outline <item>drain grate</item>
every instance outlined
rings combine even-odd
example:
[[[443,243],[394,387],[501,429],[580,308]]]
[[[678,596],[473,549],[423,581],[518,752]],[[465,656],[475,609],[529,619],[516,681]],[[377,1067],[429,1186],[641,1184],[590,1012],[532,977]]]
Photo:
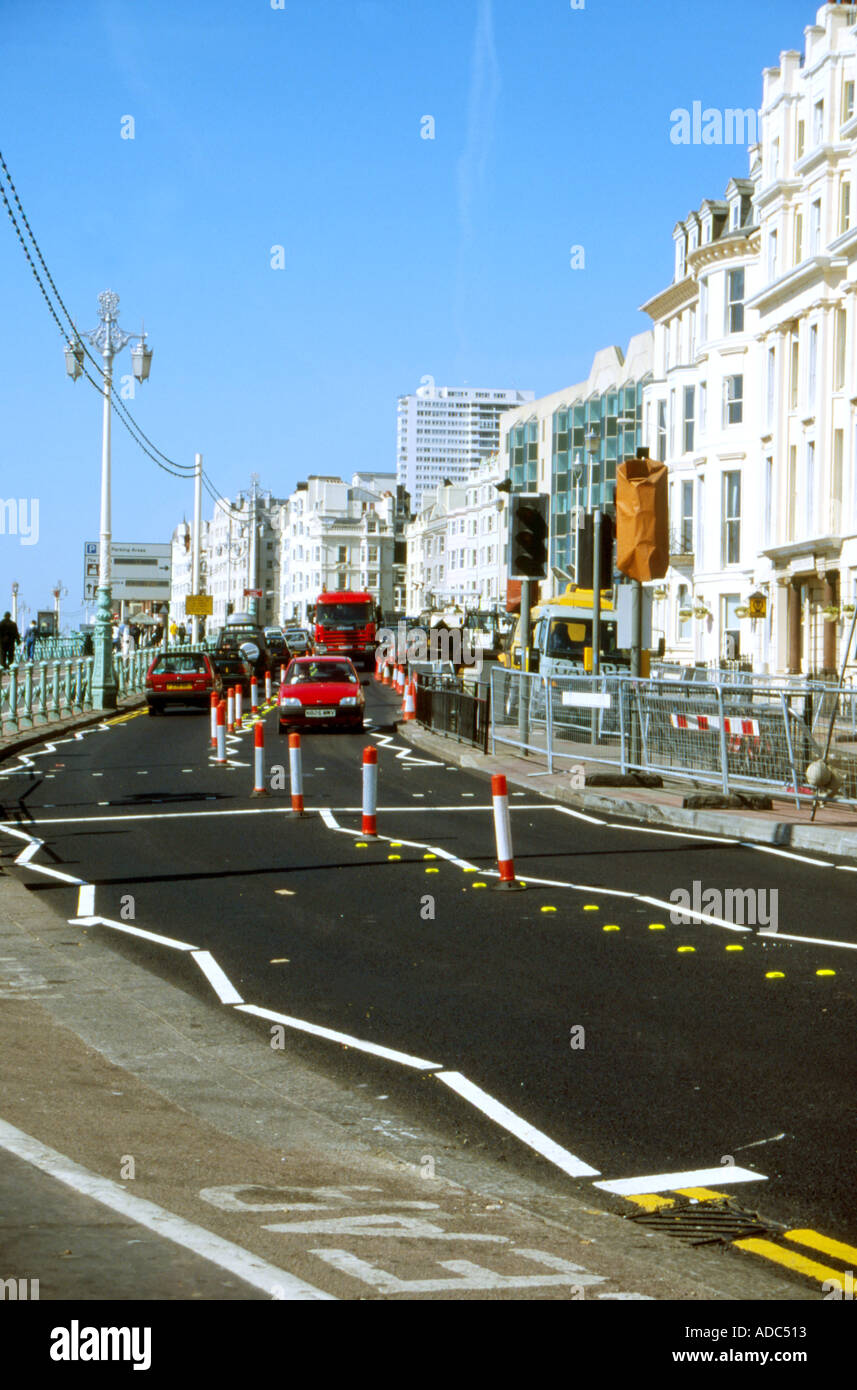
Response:
[[[743,1209],[729,1199],[704,1202],[676,1201],[674,1205],[662,1207],[653,1212],[646,1211],[630,1214],[625,1218],[658,1233],[697,1245],[712,1243],[725,1243],[744,1238],[758,1236],[778,1236],[784,1228],[765,1221],[755,1212]]]

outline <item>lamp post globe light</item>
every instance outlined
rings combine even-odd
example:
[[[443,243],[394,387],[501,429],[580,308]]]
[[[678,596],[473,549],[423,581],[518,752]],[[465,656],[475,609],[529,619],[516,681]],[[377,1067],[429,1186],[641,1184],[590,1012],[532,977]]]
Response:
[[[94,664],[92,688],[93,709],[115,709],[117,701],[117,684],[113,666],[112,635],[111,551],[111,402],[113,359],[135,335],[140,339],[131,350],[133,376],[141,383],[149,378],[152,351],[146,344],[145,331],[138,335],[126,333],[119,327],[117,316],[120,296],[107,289],[98,296],[100,324],[96,329],[86,334],[91,344],[101,352],[103,363],[103,410],[99,566],[94,642]],[[84,348],[80,339],[71,339],[65,349],[66,370],[72,380],[77,380],[84,368]]]

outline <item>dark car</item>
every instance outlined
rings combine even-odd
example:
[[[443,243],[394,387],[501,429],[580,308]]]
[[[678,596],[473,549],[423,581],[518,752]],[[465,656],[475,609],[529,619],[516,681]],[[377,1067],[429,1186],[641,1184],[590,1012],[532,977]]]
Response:
[[[267,628],[264,633],[268,648],[274,663],[287,664],[292,653],[285,633],[280,629]]]
[[[220,630],[215,649],[215,656],[241,655],[245,656],[253,668],[260,686],[264,686],[265,676],[268,671],[275,671],[278,664],[270,652],[263,628],[249,623],[229,623]]]
[[[364,726],[365,699],[357,671],[349,658],[302,657],[293,659],[289,665],[279,691],[279,732],[286,733],[293,729],[313,727],[325,724],[362,731]]]
[[[231,652],[225,653],[215,652],[211,658],[215,668],[221,680],[223,690],[227,691],[229,687],[240,686],[244,695],[249,699],[251,695],[251,681],[254,675],[254,668],[246,657],[240,652]],[[264,695],[264,683],[259,688]]]
[[[150,716],[162,713],[168,705],[193,705],[209,707],[211,694],[221,695],[222,682],[211,657],[202,650],[178,653],[163,653],[157,656],[150,666],[146,680],[146,699]]]

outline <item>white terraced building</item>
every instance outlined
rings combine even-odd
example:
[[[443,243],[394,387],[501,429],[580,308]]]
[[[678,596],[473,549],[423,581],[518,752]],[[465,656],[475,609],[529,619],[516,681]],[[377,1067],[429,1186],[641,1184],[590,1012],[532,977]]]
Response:
[[[504,607],[507,581],[506,502],[495,486],[506,475],[497,454],[482,466],[473,470],[461,484],[442,484],[424,496],[422,508],[407,526],[407,613],[414,617],[424,610],[438,611],[450,605],[467,610],[495,611]]]
[[[403,611],[404,595],[403,574],[396,584],[396,534],[402,519],[395,473],[365,473],[354,473],[350,484],[335,476],[309,476],[280,508],[281,568],[280,610],[283,623],[307,624],[309,611],[321,591],[345,589],[370,592],[384,612]]]
[[[749,180],[733,180],[724,199],[704,203],[675,228],[676,257],[673,283],[644,306],[655,322],[656,378],[646,389],[644,434],[651,453],[671,465],[672,565],[654,613],[671,658],[716,665],[735,655],[762,672],[831,673],[841,661],[842,637],[857,597],[857,359],[855,355],[857,260],[854,190],[857,173],[857,6],[826,4],[804,33],[804,51],[788,50],[763,75],[760,143],[749,150]]]

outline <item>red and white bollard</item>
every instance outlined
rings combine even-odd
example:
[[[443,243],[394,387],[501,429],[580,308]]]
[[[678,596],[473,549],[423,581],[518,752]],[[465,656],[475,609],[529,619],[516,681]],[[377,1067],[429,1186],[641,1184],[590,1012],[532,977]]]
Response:
[[[404,695],[402,717],[403,721],[407,721],[414,720],[416,716],[416,692],[415,679],[412,677],[406,685]]]
[[[500,875],[499,882],[493,886],[498,889],[517,890],[523,887],[515,878],[510,822],[507,782],[505,775],[498,774],[492,776],[492,795],[498,866]]]
[[[251,680],[251,713],[255,716],[258,712],[258,684],[257,680],[254,676]]]
[[[219,700],[216,692],[212,692],[210,699],[210,743],[212,748],[216,748],[217,744],[217,712]]]
[[[280,670],[280,684],[283,684],[285,680],[286,667],[283,665],[281,665]]]
[[[264,723],[260,721],[255,724],[254,737],[254,788],[251,794],[254,797],[264,797],[269,795],[265,782],[264,749]]]
[[[390,686],[390,668],[389,663],[385,657],[382,669],[381,683],[386,686]]]
[[[227,709],[226,702],[221,700],[218,704],[216,718],[216,747],[215,764],[223,764],[227,763],[226,750],[226,731]]]
[[[367,836],[377,836],[376,816],[377,812],[378,764],[377,747],[368,745],[364,750],[363,759],[363,792],[362,815],[362,835]]]
[[[266,702],[271,700],[272,692],[272,679],[270,670],[265,672],[265,696]]]
[[[234,733],[235,711],[235,692],[234,687],[229,687],[227,695],[227,733]]]
[[[304,815],[302,776],[301,740],[299,733],[290,733],[289,739],[290,786],[291,792],[291,810],[294,815]]]
[[[243,708],[243,686],[239,684],[235,688],[235,728],[236,732],[241,730],[242,726]]]

